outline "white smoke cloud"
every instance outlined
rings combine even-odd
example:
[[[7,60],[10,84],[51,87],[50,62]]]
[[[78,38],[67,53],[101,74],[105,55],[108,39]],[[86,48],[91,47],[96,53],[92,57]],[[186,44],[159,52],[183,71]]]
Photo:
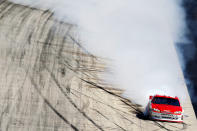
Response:
[[[107,81],[117,84],[117,87],[122,88],[126,90],[124,96],[129,98],[138,103],[144,105],[147,103],[149,94],[159,93],[181,97],[183,99],[185,96],[184,80],[183,80],[179,63],[175,48],[175,43],[182,41],[181,36],[182,38],[185,26],[184,19],[184,12],[181,7],[181,0],[24,0],[11,0],[13,2],[44,9],[49,9],[54,12],[56,17],[72,23],[78,25],[78,30],[83,46],[95,55],[112,59],[111,69],[114,74],[108,74]]]

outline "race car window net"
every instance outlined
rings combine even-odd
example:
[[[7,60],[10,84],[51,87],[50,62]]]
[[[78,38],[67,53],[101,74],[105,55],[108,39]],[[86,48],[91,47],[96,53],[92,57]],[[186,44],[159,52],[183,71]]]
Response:
[[[155,97],[152,101],[152,103],[157,104],[164,104],[176,106],[180,106],[180,104],[178,100],[176,99],[169,98]]]

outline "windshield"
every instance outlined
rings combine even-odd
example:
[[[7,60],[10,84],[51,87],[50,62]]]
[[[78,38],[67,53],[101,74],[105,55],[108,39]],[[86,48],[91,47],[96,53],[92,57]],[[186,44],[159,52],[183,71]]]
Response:
[[[176,106],[180,106],[180,104],[178,100],[177,99],[167,98],[159,97],[155,97],[152,101],[152,103],[157,104],[164,104]]]

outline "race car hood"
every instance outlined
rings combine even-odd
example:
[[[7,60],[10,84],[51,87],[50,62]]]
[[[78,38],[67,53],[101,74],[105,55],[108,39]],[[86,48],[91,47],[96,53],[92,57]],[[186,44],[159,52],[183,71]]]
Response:
[[[177,106],[162,104],[152,104],[154,103],[151,104],[152,108],[155,108],[160,110],[160,112],[173,113],[176,111],[181,111],[182,113],[182,107],[181,106]]]

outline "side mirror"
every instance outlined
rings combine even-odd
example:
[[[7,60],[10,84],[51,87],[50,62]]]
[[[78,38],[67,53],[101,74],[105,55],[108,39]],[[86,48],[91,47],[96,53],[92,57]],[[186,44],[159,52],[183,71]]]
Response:
[[[153,96],[149,96],[149,100],[152,100]]]

